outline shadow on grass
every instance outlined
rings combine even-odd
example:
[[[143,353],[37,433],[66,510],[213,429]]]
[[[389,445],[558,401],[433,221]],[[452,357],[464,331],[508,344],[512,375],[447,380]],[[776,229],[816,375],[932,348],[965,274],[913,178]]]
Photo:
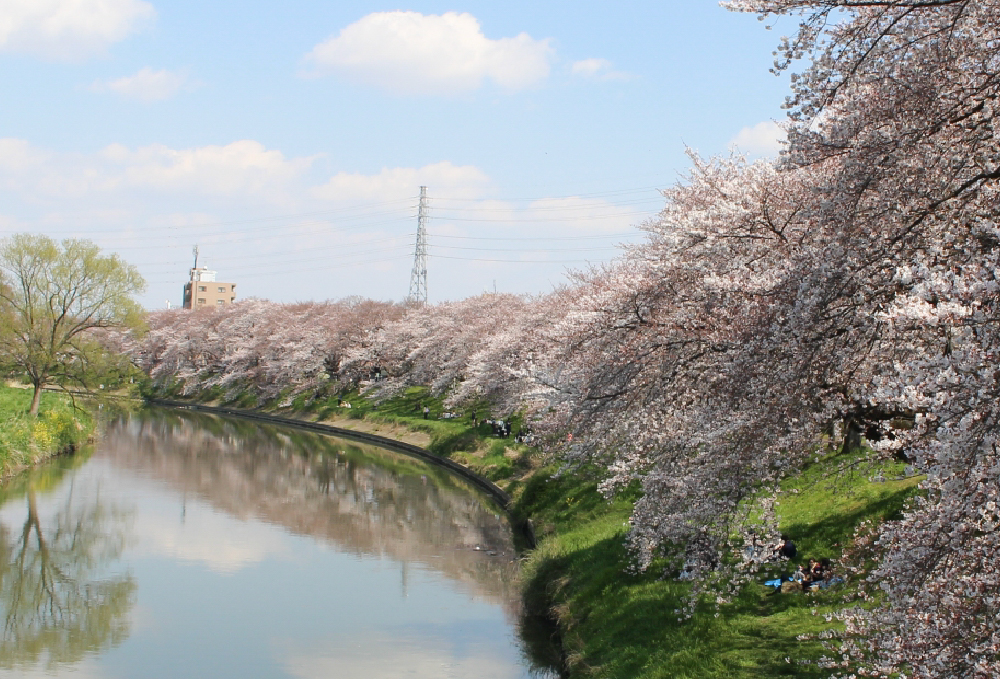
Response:
[[[856,527],[864,520],[873,520],[877,523],[899,519],[908,500],[918,491],[915,485],[884,493],[880,498],[871,500],[848,512],[832,514],[818,521],[797,521],[792,519],[782,523],[782,528],[798,545],[800,549],[799,554],[800,558],[834,558],[840,555],[842,547],[848,544],[852,538]]]
[[[580,548],[549,556],[536,564],[525,584],[525,601],[529,610],[539,615],[549,614],[559,620],[570,676],[703,678],[800,677],[826,677],[829,673],[810,663],[800,663],[796,659],[813,660],[822,652],[817,644],[803,644],[785,619],[794,616],[811,618],[802,622],[813,627],[815,622],[807,609],[813,603],[805,598],[769,601],[763,597],[763,590],[745,592],[737,601],[716,611],[714,603],[700,603],[695,618],[684,621],[678,613],[690,591],[690,584],[660,578],[656,573],[627,573],[628,554],[620,533]]]
[[[551,466],[539,470],[527,480],[512,510],[516,518],[523,519],[529,517],[536,523],[536,527],[541,533],[562,532],[609,511],[610,506],[606,498],[598,492],[596,479],[582,473],[556,475],[557,467]]]

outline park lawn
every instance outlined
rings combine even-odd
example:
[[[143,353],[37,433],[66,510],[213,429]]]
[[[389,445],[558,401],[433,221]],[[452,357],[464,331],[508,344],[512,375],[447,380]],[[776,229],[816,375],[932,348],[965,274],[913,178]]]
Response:
[[[702,601],[692,619],[680,621],[678,613],[690,586],[654,568],[644,573],[630,573],[625,539],[632,501],[627,494],[607,502],[597,491],[595,482],[581,473],[556,476],[546,473],[534,475],[517,503],[516,513],[534,519],[540,547],[528,556],[524,571],[526,600],[529,609],[554,616],[560,630],[571,677],[701,678],[826,677],[830,673],[814,664],[825,652],[819,641],[799,641],[799,635],[815,634],[834,627],[824,616],[838,609],[844,590],[766,596],[771,590],[760,585],[747,585],[733,601],[717,608],[714,602]],[[833,454],[786,482],[779,512],[781,527],[799,545],[799,558],[838,557],[860,520],[871,519],[878,521],[893,519],[916,489],[918,478],[897,479],[902,466],[889,464],[880,469],[890,480],[874,482],[862,473],[847,477],[834,488],[826,478],[841,461]],[[773,574],[761,574],[761,582]]]
[[[73,447],[78,446],[88,438],[93,430],[93,420],[87,412],[74,408],[69,398],[57,393],[42,392],[38,418],[31,417],[28,413],[32,395],[32,390],[0,386],[0,478],[6,477],[19,470],[37,463]]]

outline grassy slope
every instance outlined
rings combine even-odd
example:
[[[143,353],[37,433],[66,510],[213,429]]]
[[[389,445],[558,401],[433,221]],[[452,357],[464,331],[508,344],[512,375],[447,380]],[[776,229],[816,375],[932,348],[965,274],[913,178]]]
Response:
[[[67,397],[43,391],[38,418],[33,418],[28,415],[32,394],[31,390],[0,386],[0,479],[58,453],[72,445],[78,445],[90,435],[94,421],[84,412],[73,409]]]
[[[491,426],[481,422],[478,427],[472,427],[472,410],[467,408],[461,418],[438,420],[439,415],[444,409],[441,399],[429,396],[426,388],[414,387],[376,407],[355,393],[348,396],[352,409],[337,408],[337,398],[314,401],[306,405],[303,398],[293,403],[290,414],[294,416],[312,416],[321,420],[334,416],[348,417],[402,425],[412,430],[427,433],[431,442],[425,447],[432,452],[463,464],[493,481],[510,492],[515,492],[526,475],[538,467],[536,453],[526,446],[514,443],[513,438],[500,440],[491,438]],[[484,406],[477,409],[479,419],[489,416],[488,408]],[[429,418],[424,420],[422,410],[424,404],[430,409]],[[512,423],[515,434],[519,428],[519,421],[515,418]]]
[[[549,479],[542,473],[533,478],[519,499],[518,512],[534,517],[540,533],[540,547],[530,556],[525,570],[528,605],[548,608],[561,626],[571,676],[616,677],[826,677],[830,673],[809,663],[824,654],[819,643],[797,641],[797,635],[820,632],[830,626],[822,614],[835,610],[841,598],[837,591],[770,596],[763,586],[748,586],[735,601],[717,610],[714,603],[703,603],[692,620],[679,622],[676,613],[689,585],[654,573],[627,573],[628,554],[624,546],[625,526],[632,504],[626,497],[607,502],[596,492],[596,483],[576,477]],[[917,484],[916,478],[872,483],[860,473],[834,488],[824,479],[840,461],[832,455],[784,485],[787,492],[780,506],[781,527],[798,543],[801,558],[837,557],[859,521],[865,519],[886,520],[897,514]]]
[[[626,495],[608,501],[596,491],[596,481],[583,473],[554,476],[555,467],[540,468],[540,454],[510,441],[490,440],[488,425],[473,430],[469,411],[462,420],[437,420],[442,403],[417,387],[376,407],[351,394],[352,409],[338,409],[336,398],[308,403],[300,398],[282,414],[322,419],[336,415],[399,424],[430,435],[430,450],[465,464],[508,489],[516,499],[515,515],[533,519],[540,542],[525,564],[525,595],[529,608],[556,618],[572,677],[702,678],[825,677],[830,673],[810,663],[824,654],[820,643],[798,641],[797,635],[817,633],[829,627],[823,614],[836,610],[841,599],[838,591],[770,596],[764,586],[748,586],[735,601],[717,609],[713,603],[703,603],[692,620],[680,622],[676,613],[690,586],[653,572],[629,573],[624,537],[634,498]],[[882,469],[891,480],[870,482],[871,470],[850,474],[836,488],[828,482],[831,473],[850,458],[831,454],[784,485],[785,494],[779,507],[782,529],[796,541],[801,558],[836,558],[862,519],[887,520],[896,515],[916,487],[917,479],[895,479],[902,469],[892,466]],[[431,419],[423,420],[422,405],[431,407]],[[478,411],[479,418],[489,416],[485,406]]]

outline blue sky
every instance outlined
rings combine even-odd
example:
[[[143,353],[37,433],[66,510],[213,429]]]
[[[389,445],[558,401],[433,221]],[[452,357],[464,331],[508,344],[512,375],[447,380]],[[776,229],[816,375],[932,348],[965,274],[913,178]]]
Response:
[[[194,244],[220,280],[238,283],[238,294],[287,301],[332,299],[351,295],[400,300],[408,290],[419,185],[427,185],[430,199],[430,301],[462,298],[488,290],[540,293],[563,281],[565,270],[613,258],[616,244],[640,238],[635,226],[656,213],[661,203],[657,190],[679,180],[687,167],[686,145],[705,155],[725,153],[736,142],[749,155],[773,155],[788,81],[768,73],[782,26],[769,30],[753,16],[729,13],[712,1],[492,3],[384,5],[367,2],[199,2],[184,0],[0,0],[0,234],[27,231],[61,237],[87,237],[139,266],[150,284],[143,302],[149,309],[179,302]]]

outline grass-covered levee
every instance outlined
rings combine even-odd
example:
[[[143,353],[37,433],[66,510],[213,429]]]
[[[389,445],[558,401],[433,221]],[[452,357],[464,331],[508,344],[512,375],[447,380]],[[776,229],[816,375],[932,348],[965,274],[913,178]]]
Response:
[[[75,449],[88,439],[93,430],[93,419],[87,411],[77,408],[69,397],[58,393],[42,392],[38,416],[28,414],[32,398],[32,390],[0,385],[0,479],[55,455]]]

